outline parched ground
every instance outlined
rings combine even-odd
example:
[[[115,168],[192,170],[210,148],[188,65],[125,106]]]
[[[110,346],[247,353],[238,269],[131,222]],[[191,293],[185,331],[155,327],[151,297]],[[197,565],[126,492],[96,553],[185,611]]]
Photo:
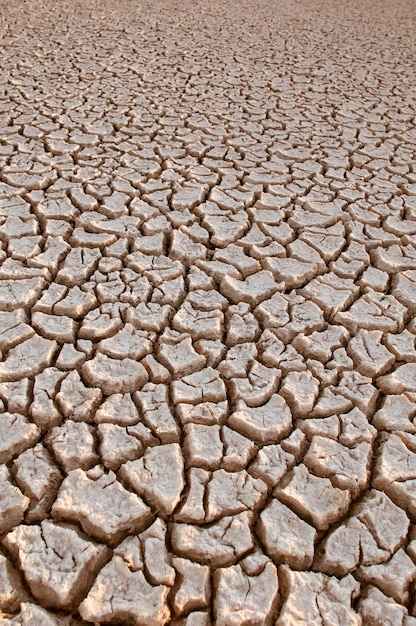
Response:
[[[416,536],[416,63],[414,44],[416,5],[412,0],[89,1],[1,1],[0,111],[0,624],[32,626],[159,626],[415,626]]]

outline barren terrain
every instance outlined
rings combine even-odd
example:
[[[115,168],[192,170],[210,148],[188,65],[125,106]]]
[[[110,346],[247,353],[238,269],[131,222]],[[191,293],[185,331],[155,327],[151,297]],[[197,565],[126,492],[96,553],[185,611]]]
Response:
[[[415,626],[416,536],[416,84],[414,42],[416,9],[413,0],[359,0],[113,1],[11,0],[0,2],[0,542],[0,624],[32,626],[162,626]]]

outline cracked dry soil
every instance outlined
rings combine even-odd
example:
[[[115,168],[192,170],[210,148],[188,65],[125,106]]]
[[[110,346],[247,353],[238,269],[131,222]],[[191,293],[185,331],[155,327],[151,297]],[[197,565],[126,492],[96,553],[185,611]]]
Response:
[[[416,321],[415,4],[410,0],[267,0],[144,2],[13,0],[1,3],[0,205],[0,626],[82,626],[106,624],[133,626],[416,626]]]

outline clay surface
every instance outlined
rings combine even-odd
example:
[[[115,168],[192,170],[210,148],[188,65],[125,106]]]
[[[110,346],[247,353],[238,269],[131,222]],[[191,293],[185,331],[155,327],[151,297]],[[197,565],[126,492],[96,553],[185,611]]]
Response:
[[[414,45],[415,6],[413,0],[215,0],[209,1],[9,0],[0,15],[0,626],[416,626],[416,91]]]

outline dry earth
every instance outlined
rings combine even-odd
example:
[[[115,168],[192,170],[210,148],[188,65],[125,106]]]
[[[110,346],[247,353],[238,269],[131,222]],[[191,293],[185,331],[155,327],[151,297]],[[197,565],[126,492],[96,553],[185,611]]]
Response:
[[[13,0],[1,2],[0,283],[0,624],[32,626],[128,625],[225,626],[414,626],[416,566],[416,222],[414,1],[316,0],[62,2]]]

